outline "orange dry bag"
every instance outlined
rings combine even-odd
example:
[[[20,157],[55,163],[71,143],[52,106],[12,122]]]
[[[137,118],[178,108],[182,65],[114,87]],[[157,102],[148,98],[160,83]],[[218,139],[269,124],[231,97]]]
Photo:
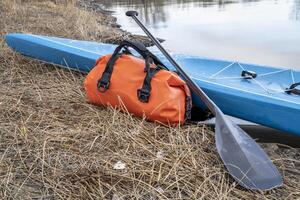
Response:
[[[173,124],[181,123],[190,118],[192,104],[190,91],[185,82],[174,72],[168,71],[166,67],[142,44],[125,40],[121,45],[117,47],[113,54],[102,57],[97,61],[96,65],[88,75],[84,83],[85,88],[88,100],[92,103],[98,105],[109,105],[131,113],[141,117],[145,116],[147,120]],[[128,47],[135,49],[144,59],[133,56]]]

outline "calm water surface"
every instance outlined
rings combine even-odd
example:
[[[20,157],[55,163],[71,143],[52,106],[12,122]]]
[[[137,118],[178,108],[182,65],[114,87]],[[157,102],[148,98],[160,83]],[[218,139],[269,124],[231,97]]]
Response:
[[[115,11],[114,15],[118,18],[118,23],[125,29],[134,33],[141,34],[143,33],[133,20],[123,14],[128,10],[136,9],[140,14],[139,17],[156,36],[165,39],[164,46],[174,52],[231,60],[236,60],[245,62],[293,68],[300,70],[300,0],[267,0],[213,1],[207,0],[203,1],[197,0],[115,0],[101,0],[107,9]]]

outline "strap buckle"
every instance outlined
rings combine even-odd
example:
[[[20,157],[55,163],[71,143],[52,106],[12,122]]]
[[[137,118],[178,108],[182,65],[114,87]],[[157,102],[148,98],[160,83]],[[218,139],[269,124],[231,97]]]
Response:
[[[105,92],[107,89],[108,91],[108,89],[110,85],[110,74],[106,72],[102,75],[101,79],[98,80],[98,82],[97,87],[100,92]]]
[[[142,89],[138,89],[137,91],[137,95],[139,100],[144,103],[148,103],[149,102],[150,92],[148,90]]]

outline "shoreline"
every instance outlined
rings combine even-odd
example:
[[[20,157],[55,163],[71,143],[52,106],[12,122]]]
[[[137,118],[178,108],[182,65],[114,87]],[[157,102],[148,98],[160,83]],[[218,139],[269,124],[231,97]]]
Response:
[[[147,36],[141,35],[133,34],[123,29],[121,25],[117,23],[117,17],[113,16],[114,12],[114,11],[103,9],[104,5],[99,2],[95,2],[90,0],[80,0],[75,4],[81,9],[82,9],[86,10],[90,12],[97,12],[102,14],[106,16],[109,23],[108,23],[111,27],[113,29],[122,33],[128,37],[127,39],[134,40],[142,43],[147,47],[153,46],[154,45],[152,41]],[[156,38],[161,42],[164,42],[165,40],[160,38]],[[119,44],[120,41],[117,41],[114,43]]]

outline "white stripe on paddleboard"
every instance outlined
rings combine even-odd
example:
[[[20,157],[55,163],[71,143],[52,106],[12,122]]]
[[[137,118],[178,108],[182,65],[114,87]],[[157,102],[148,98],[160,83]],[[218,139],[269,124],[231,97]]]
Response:
[[[48,41],[61,45],[76,49],[87,52],[99,55],[100,56],[104,56],[94,51],[90,51],[86,49],[83,49],[79,47],[77,47],[70,45],[54,40],[46,38],[42,36],[35,35],[29,34],[26,35],[30,35],[37,38]],[[76,41],[75,39],[74,41]]]

